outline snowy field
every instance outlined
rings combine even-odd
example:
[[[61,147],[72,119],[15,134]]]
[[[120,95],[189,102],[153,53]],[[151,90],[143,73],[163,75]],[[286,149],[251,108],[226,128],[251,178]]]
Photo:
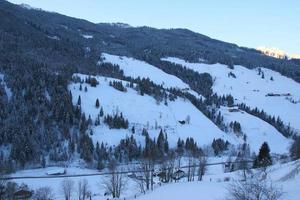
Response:
[[[206,182],[194,182],[174,183],[169,185],[163,186],[159,188],[153,192],[146,195],[140,197],[138,200],[160,200],[164,199],[181,200],[197,200],[201,199],[210,200],[223,200],[226,192],[226,184],[222,182],[208,182],[204,181]]]
[[[163,185],[156,184],[154,191],[148,191],[145,195],[140,193],[135,181],[130,178],[126,178],[126,186],[121,196],[121,199],[133,199],[136,195],[138,200],[158,200],[162,199],[183,200],[189,199],[194,200],[201,198],[207,200],[220,200],[225,198],[229,184],[241,179],[242,172],[238,171],[224,174],[222,166],[209,166],[206,174],[202,182],[196,181],[192,182],[188,182],[184,179],[177,183],[161,184]],[[275,185],[283,190],[285,200],[298,200],[299,195],[300,173],[300,160],[283,164],[275,164],[267,169],[267,180],[272,181]],[[34,189],[47,186],[51,187],[55,195],[55,200],[63,200],[63,197],[61,189],[61,184],[64,178],[44,178],[42,179],[14,179],[18,184],[25,183],[31,188]],[[74,181],[74,190],[72,199],[76,199],[77,184],[80,180],[85,179],[88,181],[90,190],[92,191],[93,199],[109,199],[110,197],[104,196],[105,190],[103,186],[103,183],[107,176],[87,176],[85,177],[77,177],[67,178]],[[45,175],[50,171],[60,170],[62,168],[44,168],[46,169],[24,170],[11,175],[12,176],[34,176]],[[89,174],[97,172],[96,170],[82,169],[72,167],[74,168],[67,168],[66,171],[68,175],[77,174]],[[261,174],[261,170],[255,170],[251,172],[257,175]]]
[[[220,95],[231,94],[235,99],[237,103],[243,103],[253,108],[257,107],[265,111],[271,115],[279,116],[286,124],[290,124],[293,128],[300,130],[300,125],[299,121],[300,117],[300,84],[291,79],[281,75],[277,72],[262,67],[261,70],[264,74],[264,78],[259,73],[258,69],[249,69],[242,66],[234,66],[234,69],[230,69],[226,65],[216,64],[211,65],[202,63],[189,63],[178,58],[171,57],[167,58],[163,58],[162,60],[182,65],[200,73],[208,72],[215,80],[213,91]],[[265,96],[272,93],[282,95],[280,96]],[[236,77],[228,76],[231,71]],[[295,101],[297,103],[292,103],[291,101]],[[272,76],[273,82],[271,79]]]

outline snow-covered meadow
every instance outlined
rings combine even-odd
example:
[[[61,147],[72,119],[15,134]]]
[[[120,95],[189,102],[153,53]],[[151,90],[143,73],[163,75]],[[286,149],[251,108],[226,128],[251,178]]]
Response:
[[[213,91],[220,95],[231,94],[235,99],[237,103],[243,103],[253,108],[257,107],[257,108],[262,109],[270,115],[279,116],[284,121],[286,125],[290,124],[290,126],[300,131],[300,126],[299,122],[300,116],[300,84],[291,79],[284,76],[277,72],[265,68],[261,68],[261,74],[258,69],[249,69],[243,66],[235,65],[233,69],[228,68],[228,66],[220,64],[190,63],[178,58],[169,57],[167,58],[162,58],[162,60],[182,65],[200,73],[209,73],[214,79]],[[281,95],[279,96],[272,96],[267,94]],[[235,76],[230,75],[230,73],[234,74]]]

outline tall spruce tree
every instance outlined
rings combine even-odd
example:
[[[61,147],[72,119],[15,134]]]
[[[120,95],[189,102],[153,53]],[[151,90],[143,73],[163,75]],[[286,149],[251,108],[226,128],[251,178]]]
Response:
[[[266,167],[272,164],[272,160],[270,154],[270,150],[269,146],[267,142],[264,142],[261,147],[259,151],[259,153],[257,157],[256,157],[254,161],[254,166],[252,167],[257,168],[262,167]]]
[[[77,101],[77,105],[80,106],[81,104],[81,98],[80,94]]]
[[[95,105],[97,109],[98,108],[100,107],[99,99],[97,97]]]

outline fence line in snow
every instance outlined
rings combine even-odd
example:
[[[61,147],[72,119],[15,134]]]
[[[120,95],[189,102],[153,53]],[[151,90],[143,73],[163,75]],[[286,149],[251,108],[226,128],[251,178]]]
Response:
[[[39,176],[20,176],[10,177],[8,176],[0,177],[0,180],[7,180],[26,179],[40,179],[59,178],[66,178],[79,177],[98,176],[108,175],[115,174],[120,174],[137,173],[141,173],[146,171],[150,172],[154,170],[124,170],[126,171],[110,172],[103,172],[95,173],[83,174],[65,175],[57,175]],[[207,162],[206,166],[221,165],[229,164],[248,163],[253,163],[253,160],[246,160],[244,161],[240,161],[226,162],[208,163]],[[183,169],[195,167],[197,167],[200,165],[186,165],[184,166],[178,167],[175,169]]]

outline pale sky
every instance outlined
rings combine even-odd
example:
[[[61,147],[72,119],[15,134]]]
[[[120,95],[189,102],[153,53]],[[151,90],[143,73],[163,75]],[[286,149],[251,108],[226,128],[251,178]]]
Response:
[[[263,46],[276,47],[290,54],[300,54],[300,0],[205,0],[109,0],[8,0],[16,4],[25,3],[37,8],[41,8],[44,10],[53,11],[70,16],[85,19],[95,23],[104,22],[120,22],[129,24],[133,26],[142,26],[144,25],[159,28],[187,28],[193,31],[218,39],[228,42],[235,43],[241,46],[254,47]]]

